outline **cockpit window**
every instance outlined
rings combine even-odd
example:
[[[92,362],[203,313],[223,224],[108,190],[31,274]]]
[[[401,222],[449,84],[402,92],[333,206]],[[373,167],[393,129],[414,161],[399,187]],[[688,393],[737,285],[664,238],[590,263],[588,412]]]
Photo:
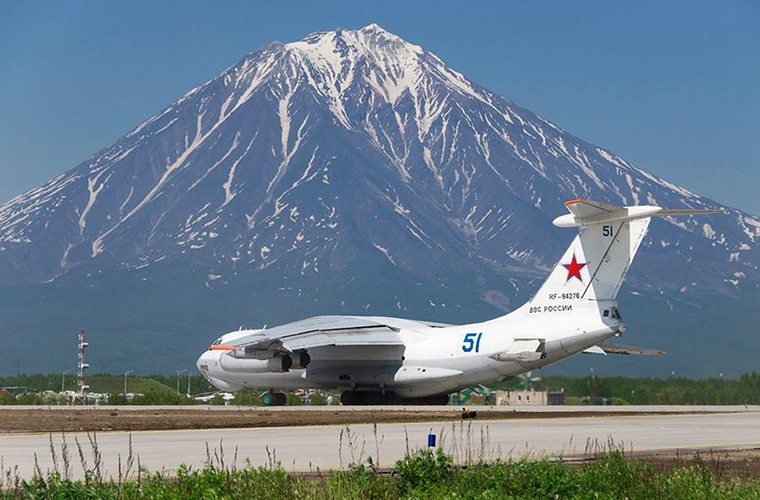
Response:
[[[214,341],[212,345],[215,346],[220,345],[222,342],[222,338],[220,337]]]
[[[604,310],[603,315],[605,317],[609,317],[609,310]]]

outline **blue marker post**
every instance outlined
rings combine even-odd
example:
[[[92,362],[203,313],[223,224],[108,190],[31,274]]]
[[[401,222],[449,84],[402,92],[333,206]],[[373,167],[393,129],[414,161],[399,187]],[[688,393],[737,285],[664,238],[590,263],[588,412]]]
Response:
[[[432,433],[431,432],[428,436],[428,447],[431,448],[435,448],[436,446],[436,435]]]

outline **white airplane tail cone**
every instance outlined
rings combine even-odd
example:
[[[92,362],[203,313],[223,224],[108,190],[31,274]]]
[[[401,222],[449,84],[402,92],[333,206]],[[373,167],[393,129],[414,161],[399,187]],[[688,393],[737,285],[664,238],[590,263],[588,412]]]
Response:
[[[614,300],[643,238],[646,233],[651,217],[662,216],[696,215],[721,212],[717,210],[666,210],[656,206],[642,206],[620,207],[587,200],[575,200],[564,203],[570,213],[556,218],[553,222],[557,227],[579,227],[579,232],[546,281],[530,301],[530,306],[551,307],[555,304],[578,300]]]

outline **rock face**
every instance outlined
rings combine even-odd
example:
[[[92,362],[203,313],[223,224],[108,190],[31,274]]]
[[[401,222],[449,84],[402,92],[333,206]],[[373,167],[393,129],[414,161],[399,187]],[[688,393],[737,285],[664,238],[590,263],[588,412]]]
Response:
[[[0,288],[31,287],[29,308],[44,287],[91,286],[102,276],[139,277],[170,293],[187,294],[181,308],[202,309],[210,297],[189,291],[194,285],[222,296],[267,297],[289,305],[271,320],[288,320],[314,303],[330,312],[362,312],[434,317],[448,304],[447,320],[469,319],[467,312],[497,312],[531,293],[571,239],[572,231],[555,229],[550,223],[567,199],[590,198],[617,204],[655,204],[670,208],[714,208],[718,204],[650,174],[610,152],[576,138],[550,122],[481,87],[445,65],[438,57],[372,24],[362,29],[317,33],[290,44],[273,43],[249,55],[211,81],[195,89],[77,167],[0,206]],[[727,207],[724,214],[696,219],[655,221],[629,276],[630,291],[698,305],[720,298],[757,298],[760,281],[760,219]],[[175,277],[176,291],[165,281],[182,267],[197,279],[191,284]],[[188,329],[187,338],[206,342],[210,334]]]

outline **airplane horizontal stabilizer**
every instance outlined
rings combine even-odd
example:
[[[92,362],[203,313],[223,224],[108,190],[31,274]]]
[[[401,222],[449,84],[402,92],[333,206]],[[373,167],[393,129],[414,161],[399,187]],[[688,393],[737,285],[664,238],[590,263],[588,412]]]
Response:
[[[665,351],[648,349],[629,346],[615,344],[601,343],[595,346],[599,348],[606,354],[635,355],[659,356],[668,354]]]
[[[650,205],[621,207],[590,200],[574,200],[564,203],[570,213],[555,218],[553,224],[558,227],[576,227],[610,223],[620,221],[631,221],[651,217],[703,215],[721,213],[721,209],[664,209],[660,207]]]

